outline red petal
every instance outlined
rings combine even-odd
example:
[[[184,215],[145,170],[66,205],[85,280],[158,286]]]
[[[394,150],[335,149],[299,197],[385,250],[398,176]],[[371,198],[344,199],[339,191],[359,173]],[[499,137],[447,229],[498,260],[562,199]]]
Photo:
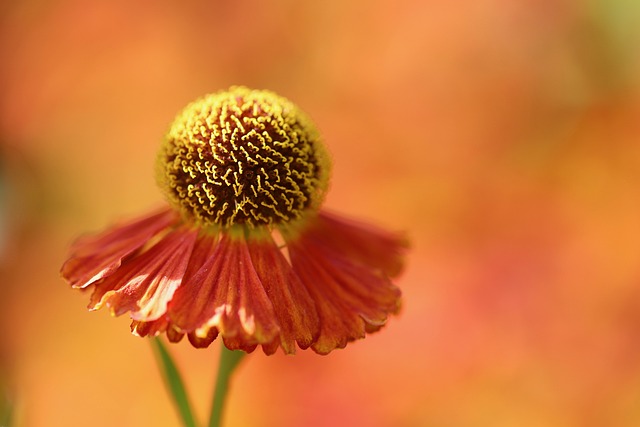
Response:
[[[112,308],[113,314],[118,315],[131,310],[131,317],[135,320],[151,321],[157,319],[166,312],[167,305],[183,278],[197,235],[197,231],[180,228],[170,233],[148,250],[137,257],[128,260],[115,273],[95,284],[95,289],[91,299],[90,308],[95,309],[99,308],[105,303]]]
[[[406,237],[401,234],[388,232],[379,228],[349,220],[326,212],[320,212],[317,218],[310,222],[310,226],[304,233],[306,239],[314,240],[316,244],[323,246],[328,253],[339,254],[346,258],[364,265],[372,269],[378,270],[388,277],[395,277],[402,271],[404,253],[409,244]]]
[[[277,348],[278,341],[286,354],[295,354],[295,341],[303,349],[308,348],[319,334],[319,321],[314,302],[307,291],[293,271],[290,265],[272,240],[250,243],[249,249],[254,267],[273,306],[280,328],[280,339],[274,344],[262,346],[266,354],[272,354]]]
[[[169,323],[167,327],[166,334],[169,341],[173,343],[177,343],[178,342],[183,338],[184,334],[178,330],[177,329],[173,324]]]
[[[184,275],[183,283],[187,283],[191,281],[192,278],[209,260],[210,262],[218,244],[218,236],[208,234],[204,234],[198,238],[193,249],[189,263]]]
[[[154,337],[159,335],[165,331],[170,342],[175,343],[179,342],[183,338],[184,334],[176,330],[171,323],[167,315],[166,314],[158,319],[151,321],[132,321],[131,326],[131,330],[134,335],[141,337],[149,336]]]
[[[282,344],[282,339],[279,337],[274,338],[271,342],[262,344],[262,348],[264,353],[267,355],[273,355]],[[286,354],[294,354],[293,352],[289,352],[283,345],[283,350],[284,350]],[[295,345],[294,347],[294,352],[295,350]]]
[[[237,335],[243,339],[248,346],[271,341],[279,331],[273,308],[254,269],[246,242],[239,240],[233,240],[224,234],[212,255],[208,257],[201,269],[196,273],[179,288],[169,306],[169,315],[173,323],[184,332],[194,332],[198,335],[212,327],[216,327],[226,339]],[[201,239],[214,239],[204,235]],[[205,241],[200,247],[209,246]]]
[[[250,353],[254,351],[257,345],[253,339],[249,336],[245,334],[241,333],[231,337],[223,336],[223,340],[224,344],[228,349],[233,350],[241,350]]]
[[[292,250],[292,258],[295,259],[294,269],[315,301],[320,321],[320,333],[312,347],[317,353],[326,354],[335,349],[345,347],[348,342],[365,336],[364,320],[347,304],[336,295],[336,283],[326,272],[303,253]]]
[[[350,341],[364,337],[366,332],[375,330],[385,323],[388,314],[398,311],[400,291],[386,278],[370,268],[346,258],[340,253],[333,253],[329,247],[320,243],[315,237],[307,238],[305,233],[299,240],[291,242],[288,246],[293,268],[315,301],[320,319],[320,335],[312,347],[318,353],[325,354],[336,348],[342,348]],[[325,240],[330,240],[337,230],[328,229]]]
[[[215,328],[210,328],[207,332],[205,336],[199,336],[192,332],[188,334],[188,338],[190,343],[196,348],[206,348],[217,338],[218,334],[218,330]]]
[[[168,317],[165,315],[158,319],[151,321],[138,321],[134,320],[131,324],[131,332],[135,335],[140,337],[151,336],[157,336],[162,333],[166,331],[169,322]]]
[[[84,288],[107,276],[120,267],[122,260],[140,248],[155,235],[176,222],[176,214],[170,210],[163,211],[147,216],[124,225],[117,226],[97,235],[80,238],[72,245],[69,258],[62,267],[61,274],[73,287]]]

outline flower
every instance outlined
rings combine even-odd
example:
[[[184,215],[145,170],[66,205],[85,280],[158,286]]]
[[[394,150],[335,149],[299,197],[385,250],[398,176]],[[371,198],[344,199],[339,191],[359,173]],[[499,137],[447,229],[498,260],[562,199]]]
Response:
[[[406,242],[402,236],[348,220],[320,209],[329,181],[330,161],[314,124],[296,105],[272,92],[235,87],[207,96],[188,105],[174,120],[160,150],[156,170],[157,181],[170,206],[92,236],[81,237],[73,245],[60,273],[73,288],[92,289],[89,310],[96,310],[106,305],[116,317],[129,311],[132,332],[139,336],[155,336],[165,332],[169,340],[177,343],[185,334],[194,347],[207,347],[219,334],[228,348],[252,352],[259,344],[266,354],[273,354],[280,346],[287,355],[309,347],[323,355],[382,327],[390,314],[398,312],[401,292],[389,279],[400,273]]]

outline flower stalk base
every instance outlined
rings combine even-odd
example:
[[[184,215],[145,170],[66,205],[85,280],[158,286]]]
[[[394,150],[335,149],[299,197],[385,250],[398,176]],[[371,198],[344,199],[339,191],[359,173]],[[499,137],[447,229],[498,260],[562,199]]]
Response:
[[[208,427],[220,427],[225,403],[229,388],[231,377],[236,368],[247,353],[237,350],[230,350],[223,344],[221,347],[221,352],[219,362],[215,389]]]

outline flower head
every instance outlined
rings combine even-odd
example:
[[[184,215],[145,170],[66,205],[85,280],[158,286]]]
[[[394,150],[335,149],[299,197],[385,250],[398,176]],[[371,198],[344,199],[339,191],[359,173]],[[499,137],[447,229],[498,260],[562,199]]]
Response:
[[[329,180],[329,161],[317,131],[307,116],[291,102],[269,91],[254,91],[241,87],[235,87],[228,91],[205,97],[187,106],[175,120],[166,137],[157,159],[157,180],[171,205],[181,212],[184,218],[200,225],[226,229],[239,226],[253,228],[292,222],[302,218],[306,210],[316,210],[321,204]]]
[[[296,346],[325,354],[380,328],[399,307],[400,292],[389,280],[400,272],[406,242],[401,236],[349,221],[319,209],[329,182],[330,162],[315,126],[297,106],[272,92],[233,87],[227,91],[212,94],[190,104],[175,118],[157,157],[157,180],[169,203],[169,207],[75,242],[60,273],[75,288],[92,289],[89,307],[92,311],[106,305],[115,316],[130,312],[133,334],[152,337],[164,332],[174,343],[186,335],[195,347],[207,347],[219,334],[228,348],[251,351],[259,344],[268,355],[281,347],[285,353],[295,353]]]

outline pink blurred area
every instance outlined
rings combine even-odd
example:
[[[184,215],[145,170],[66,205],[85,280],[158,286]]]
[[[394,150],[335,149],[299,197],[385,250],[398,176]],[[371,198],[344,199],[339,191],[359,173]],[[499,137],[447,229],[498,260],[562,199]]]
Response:
[[[292,357],[251,354],[239,370],[229,400],[227,427],[344,426],[385,427],[457,426],[640,426],[640,59],[638,55],[640,7],[631,1],[435,0],[298,2],[291,0],[233,2],[7,1],[0,6],[0,131],[2,190],[0,245],[0,383],[13,404],[15,426],[172,426],[180,424],[157,372],[149,342],[129,335],[127,319],[86,311],[87,296],[70,289],[57,275],[71,239],[163,203],[153,181],[154,154],[172,117],[190,100],[235,84],[271,89],[293,100],[314,118],[334,156],[335,169],[328,208],[409,233],[413,244],[405,273],[398,282],[404,293],[404,310],[380,332],[324,357],[306,351]],[[203,351],[182,343],[171,347],[182,368],[199,419],[207,414],[218,353],[218,343]]]

